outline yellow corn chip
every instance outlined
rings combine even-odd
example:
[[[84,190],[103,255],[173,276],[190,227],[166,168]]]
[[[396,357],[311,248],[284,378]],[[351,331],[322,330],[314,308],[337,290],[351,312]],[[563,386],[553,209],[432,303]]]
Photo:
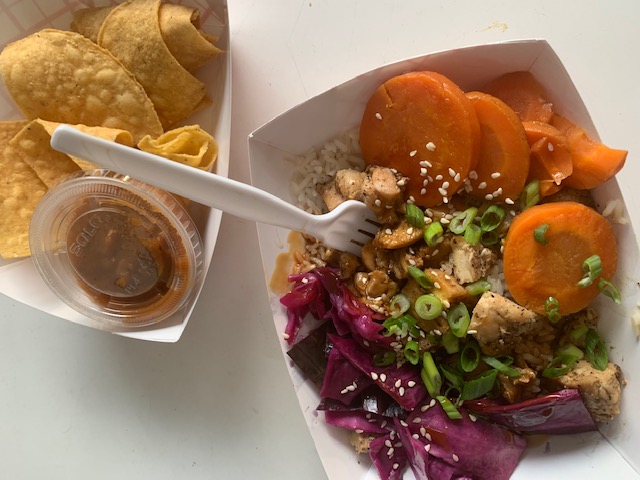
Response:
[[[144,137],[138,144],[139,149],[151,153],[156,154],[177,162],[204,170],[209,171],[213,165],[217,157],[218,147],[217,143],[213,137],[196,125],[191,125],[178,128],[167,132],[156,139],[153,139],[149,136]]]
[[[45,29],[6,46],[0,55],[0,68],[6,87],[16,103],[29,119],[39,118],[63,123],[88,125],[122,129],[131,132],[135,142],[145,135],[159,136],[163,130],[152,103],[142,87],[131,73],[107,51],[81,35],[76,33],[50,29]]]
[[[124,64],[126,68],[132,72],[143,87],[153,103],[164,128],[168,128],[191,114],[205,98],[206,90],[205,85],[180,65],[167,47],[162,37],[159,24],[159,16],[160,0],[134,0],[119,5],[113,9],[103,22],[98,36],[98,44],[107,49]]]
[[[0,180],[0,240],[0,255],[6,259],[24,257],[30,255],[29,240],[29,223],[34,210],[37,204],[46,191],[46,187],[33,170],[23,162],[9,142],[27,123],[22,120],[17,122],[0,122],[0,169],[2,173]]]

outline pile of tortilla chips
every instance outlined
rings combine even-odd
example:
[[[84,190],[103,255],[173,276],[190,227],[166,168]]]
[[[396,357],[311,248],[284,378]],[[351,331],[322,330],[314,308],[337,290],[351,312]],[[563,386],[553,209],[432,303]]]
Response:
[[[210,170],[217,157],[217,145],[213,137],[196,125],[175,127],[208,102],[204,85],[193,73],[222,52],[215,45],[218,39],[198,30],[199,12],[189,7],[165,3],[160,0],[130,0],[116,6],[83,9],[76,12],[69,31],[45,29],[5,46],[0,56],[0,72],[6,88],[26,118],[26,120],[0,122],[0,233],[0,255],[6,259],[29,256],[28,228],[31,216],[38,202],[45,192],[67,175],[81,169],[93,168],[89,163],[53,150],[50,146],[50,137],[59,123],[70,124],[87,133],[130,146],[134,146],[198,168]]]

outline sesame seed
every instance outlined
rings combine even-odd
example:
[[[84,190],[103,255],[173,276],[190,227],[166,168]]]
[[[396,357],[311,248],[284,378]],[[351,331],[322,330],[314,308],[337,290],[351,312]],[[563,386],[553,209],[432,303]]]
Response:
[[[400,424],[404,427],[408,427],[408,425],[404,420],[400,420]]]
[[[491,174],[491,178],[496,179],[500,177],[501,176],[500,172],[495,172]]]
[[[412,421],[412,422],[418,424],[416,423],[421,423],[422,421],[423,420],[419,417],[415,417]]]
[[[440,222],[442,223],[440,224],[446,225],[450,223],[450,220],[448,218],[444,217],[442,218],[441,218]],[[445,198],[447,197],[442,197]]]
[[[468,331],[467,329],[467,333],[473,335],[473,334],[477,334],[478,333],[477,330],[473,329],[469,329]]]
[[[394,453],[394,448],[392,447],[390,447],[387,452],[387,456],[390,457],[392,457]]]
[[[434,407],[436,404],[436,399],[431,399],[430,403],[429,404],[430,407]]]
[[[459,460],[458,454],[457,456],[455,453],[452,455],[452,459],[456,462],[460,461]]]
[[[452,178],[455,177],[456,173],[452,168],[449,168],[448,170],[449,174]]]
[[[438,181],[442,180],[443,178],[444,177],[440,174],[439,174],[434,178]]]
[[[486,196],[485,194],[485,199],[489,201],[493,199],[493,197],[494,199],[493,194],[487,194]]]
[[[398,463],[394,463],[392,466],[393,471],[394,470],[397,470],[399,468],[399,464]]]
[[[349,389],[348,391],[346,387],[345,389],[341,390],[341,394],[344,394],[342,395],[349,393]]]
[[[425,431],[424,435],[423,435],[428,441],[432,441],[432,437],[431,437],[430,433],[429,433]]]
[[[378,207],[382,206],[381,205],[381,201],[380,199],[376,199],[374,202],[374,205]]]
[[[413,150],[408,154],[412,157],[413,157],[417,154],[417,150]]]
[[[446,308],[450,308],[450,306],[451,306],[449,301],[445,299],[442,302],[444,307]]]
[[[420,439],[419,438],[419,434],[415,433],[413,435],[412,433],[412,438],[416,440]]]
[[[282,335],[285,340],[289,339],[290,337],[290,335],[288,333],[284,332],[283,331]]]
[[[425,167],[421,167],[423,168],[420,168],[420,176],[425,177],[427,174],[427,169]]]
[[[400,397],[404,396],[405,392],[405,388],[404,387],[400,387],[398,392]]]
[[[444,196],[443,199],[443,203],[447,204],[449,201],[448,197]]]
[[[503,192],[503,191],[502,187],[500,187],[495,191],[493,192],[493,196],[496,197],[502,194]]]
[[[470,171],[468,175],[469,179],[474,180],[476,180],[478,177],[478,175],[476,171],[474,170],[472,171]]]
[[[426,160],[423,161],[425,165],[426,166],[430,168],[432,167],[432,163]]]
[[[444,189],[448,189],[450,185],[451,184],[447,181],[445,181],[444,183],[443,181],[442,188]]]
[[[438,191],[442,196],[446,196],[447,194],[447,190],[441,187],[438,190]]]
[[[506,197],[508,198],[504,198],[506,199],[504,200],[506,204],[513,205],[514,203],[514,201],[510,198]]]
[[[403,186],[407,183],[406,182],[405,178],[403,178],[399,180],[395,183],[399,186]]]
[[[554,151],[554,145],[552,143],[548,143],[547,147],[550,152]]]
[[[438,283],[440,282],[434,282],[434,286],[436,289],[440,289],[441,287],[442,286]]]
[[[410,258],[408,261],[409,264],[413,266],[417,265],[416,264],[416,261],[414,259]]]
[[[380,113],[376,113],[375,116],[378,120],[381,120],[382,119],[382,115]]]
[[[429,179],[427,178],[423,180],[422,184],[425,188],[428,185],[429,181]]]
[[[475,415],[471,414],[469,414],[469,418],[472,422],[476,422],[477,421],[477,417]]]
[[[429,452],[431,447],[431,444],[427,444],[424,446],[424,450],[427,452]]]
[[[421,412],[425,412],[431,407],[427,404],[426,404],[421,407]]]
[[[371,375],[371,377],[374,381],[378,379],[378,374],[374,372],[371,372],[370,377]]]
[[[409,196],[409,199],[408,200],[413,203],[415,203],[415,198],[413,196]]]
[[[391,235],[393,233],[391,229],[390,228],[386,228],[388,229],[385,229],[385,233],[388,235]]]
[[[363,345],[368,346],[366,347],[370,346],[370,344],[366,339],[363,339]]]
[[[395,383],[395,385],[394,383],[395,388],[399,388],[401,385],[401,379],[398,379]]]
[[[379,378],[383,383],[386,382],[386,374],[382,373],[379,376]]]
[[[410,388],[414,387],[416,384],[416,382],[412,380],[410,380],[407,384]]]
[[[460,182],[461,178],[461,177],[460,173],[457,173],[454,178],[455,183],[456,182]]]
[[[482,182],[476,187],[479,189],[483,189],[487,187],[487,186],[486,182]]]
[[[436,149],[436,145],[432,142],[428,142],[426,145],[426,148],[430,151],[434,151]]]
[[[425,195],[426,193],[426,188],[422,188],[420,192],[421,195]]]
[[[410,235],[412,235],[414,231],[413,227],[409,227],[407,230],[407,234]]]
[[[385,439],[384,445],[388,448],[390,448],[392,445],[391,441],[388,438],[386,441]]]

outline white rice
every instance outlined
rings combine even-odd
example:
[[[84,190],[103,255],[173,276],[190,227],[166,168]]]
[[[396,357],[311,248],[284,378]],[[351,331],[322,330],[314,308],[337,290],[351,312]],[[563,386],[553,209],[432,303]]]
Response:
[[[293,166],[293,171],[290,183],[290,191],[298,206],[306,211],[316,214],[327,212],[318,190],[320,186],[329,182],[335,175],[338,170],[349,168],[360,170],[364,170],[365,165],[361,155],[358,140],[358,130],[354,129],[333,140],[327,142],[319,148],[314,148],[302,155],[291,159]]]

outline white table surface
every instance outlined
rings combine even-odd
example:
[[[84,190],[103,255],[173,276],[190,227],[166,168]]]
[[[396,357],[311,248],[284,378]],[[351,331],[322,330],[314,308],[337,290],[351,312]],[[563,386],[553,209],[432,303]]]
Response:
[[[273,479],[326,478],[301,415],[272,325],[254,225],[226,215],[204,290],[183,338],[176,344],[146,343],[94,331],[33,310],[0,296],[0,461],[0,479]],[[601,135],[609,145],[630,149],[629,162],[620,181],[632,218],[637,216],[640,200],[634,186],[639,174],[637,159],[640,148],[640,64],[635,55],[640,44],[640,1],[465,0],[229,0],[233,69],[233,124],[231,177],[249,182],[246,137],[252,130],[293,105],[380,64],[433,51],[472,44],[520,38],[545,37],[562,58],[590,110]]]

